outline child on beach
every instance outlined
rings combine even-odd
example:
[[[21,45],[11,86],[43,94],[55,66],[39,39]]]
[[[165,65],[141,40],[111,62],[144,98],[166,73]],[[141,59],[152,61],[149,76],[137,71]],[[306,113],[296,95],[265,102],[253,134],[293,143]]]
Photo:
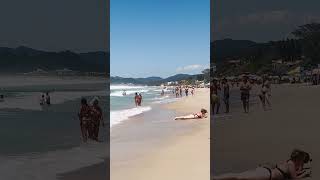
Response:
[[[206,113],[207,115],[207,110],[205,109],[201,109],[201,111],[197,113],[190,114],[190,115],[175,117],[175,120],[181,120],[196,119],[200,119],[205,118],[207,117]]]
[[[304,164],[306,164],[311,161],[309,153],[299,150],[296,149],[292,151],[292,152],[289,160],[285,161],[274,166],[265,165],[261,165],[255,169],[240,173],[234,173],[226,174],[218,176],[212,178],[212,180],[279,180],[296,179],[300,179],[305,177],[309,177],[311,175],[311,171],[310,168],[304,168]]]

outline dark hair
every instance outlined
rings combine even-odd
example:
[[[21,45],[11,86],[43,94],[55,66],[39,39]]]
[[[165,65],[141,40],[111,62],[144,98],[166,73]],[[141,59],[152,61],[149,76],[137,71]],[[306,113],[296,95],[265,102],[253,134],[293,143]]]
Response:
[[[82,98],[81,100],[81,104],[85,104],[86,106],[87,102],[86,98]]]
[[[310,154],[301,150],[297,149],[294,149],[291,154],[290,159],[291,160],[295,161],[296,160],[301,160],[305,163],[309,163],[308,162],[313,160],[310,158]]]
[[[201,113],[205,113],[203,114],[207,113],[207,110],[206,109],[201,109]]]

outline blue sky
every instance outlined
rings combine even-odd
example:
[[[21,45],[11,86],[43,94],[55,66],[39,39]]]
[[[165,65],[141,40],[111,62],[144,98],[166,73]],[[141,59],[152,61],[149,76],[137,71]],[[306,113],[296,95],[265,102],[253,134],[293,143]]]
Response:
[[[204,68],[209,66],[210,48],[210,0],[114,0],[110,0],[110,45],[111,67],[111,76],[134,77],[145,77],[154,76],[167,77],[179,73],[195,74],[201,72]]]

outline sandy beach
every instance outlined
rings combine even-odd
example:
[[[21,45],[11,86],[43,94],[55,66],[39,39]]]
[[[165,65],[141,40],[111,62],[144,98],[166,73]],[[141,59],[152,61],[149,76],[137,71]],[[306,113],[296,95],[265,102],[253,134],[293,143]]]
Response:
[[[127,141],[127,148],[132,147],[131,151],[135,151],[136,146],[144,147],[148,147],[146,151],[144,151],[142,156],[135,156],[128,158],[123,158],[121,162],[114,151],[114,146],[118,146],[116,141],[112,142],[113,137],[111,135],[111,180],[118,180],[126,179],[137,180],[155,180],[172,179],[177,180],[181,179],[185,180],[204,179],[209,179],[210,173],[209,162],[210,164],[210,156],[209,152],[210,144],[210,139],[209,118],[198,120],[178,121],[174,121],[174,115],[184,115],[200,111],[201,108],[209,109],[209,89],[197,89],[195,96],[186,97],[180,100],[166,105],[162,105],[163,112],[170,111],[166,113],[167,116],[161,116],[161,118],[171,118],[152,126],[146,126],[150,129],[159,127],[162,132],[170,131],[176,131],[180,133],[170,132],[170,136],[161,136],[152,141],[143,139],[138,139]],[[143,122],[138,117],[134,123],[131,119],[131,126],[136,125]],[[155,118],[146,113],[143,117],[148,119]],[[150,136],[159,133],[155,130]],[[145,132],[142,129],[140,133]],[[154,142],[151,144],[148,142]],[[175,113],[170,113],[172,111]]]
[[[263,111],[261,106],[255,98],[252,103],[249,114],[242,113],[241,103],[237,100],[235,104],[231,102],[231,113],[228,115],[223,114],[215,116],[212,129],[213,145],[211,151],[213,159],[212,174],[217,175],[230,172],[239,172],[257,167],[259,164],[268,163],[274,163],[287,160],[293,148],[299,148],[311,153],[311,155],[314,161],[312,165],[313,173],[311,179],[319,179],[320,166],[318,160],[320,157],[320,146],[317,144],[319,127],[320,123],[318,119],[319,115],[319,101],[320,87],[300,84],[288,84],[286,85],[278,85],[272,87],[272,110]]]

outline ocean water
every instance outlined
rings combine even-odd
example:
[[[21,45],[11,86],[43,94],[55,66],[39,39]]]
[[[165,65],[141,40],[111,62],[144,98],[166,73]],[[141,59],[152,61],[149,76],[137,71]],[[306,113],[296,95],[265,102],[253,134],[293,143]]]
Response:
[[[145,86],[123,85],[111,85],[110,88],[110,126],[111,128],[116,125],[130,119],[131,117],[150,111],[155,105],[176,101],[172,92],[171,88],[164,89],[163,87],[155,86]],[[136,107],[134,100],[135,92],[141,93],[143,98],[142,106]],[[165,96],[161,96],[161,93],[163,88],[165,92]],[[124,89],[127,95],[123,96]]]
[[[80,106],[80,99],[85,96],[89,101],[94,97],[98,97],[106,120],[108,120],[107,115],[107,93],[105,87],[106,83],[99,84],[57,85],[39,85],[35,86],[3,87],[0,92],[6,96],[4,102],[0,102],[0,119],[1,123],[0,130],[0,140],[1,144],[0,153],[0,167],[1,179],[11,180],[41,180],[45,179],[50,180],[57,180],[56,175],[74,170],[101,162],[107,157],[107,143],[105,142],[107,135],[107,127],[100,127],[100,137],[104,142],[101,143],[91,142],[85,144],[81,142],[79,122],[77,116]],[[43,109],[39,104],[39,99],[42,91],[50,91],[52,105]]]

